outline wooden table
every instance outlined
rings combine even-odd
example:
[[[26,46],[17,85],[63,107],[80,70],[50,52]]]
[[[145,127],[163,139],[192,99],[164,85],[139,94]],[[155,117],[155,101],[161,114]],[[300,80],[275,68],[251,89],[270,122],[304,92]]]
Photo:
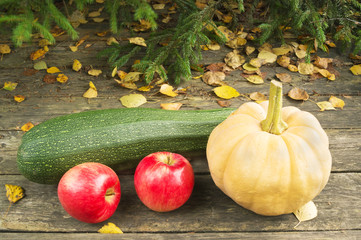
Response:
[[[284,94],[296,85],[306,90],[311,96],[311,100],[305,102],[292,100],[285,96],[284,106],[296,106],[315,115],[328,134],[333,158],[332,174],[326,188],[314,200],[318,210],[318,216],[313,220],[300,223],[296,228],[298,221],[293,214],[274,217],[259,216],[239,206],[221,192],[214,184],[210,176],[206,159],[203,152],[196,156],[187,156],[192,163],[195,173],[195,185],[193,193],[188,202],[178,210],[167,213],[156,213],[146,208],[137,197],[133,183],[133,170],[119,173],[122,190],[122,197],[116,213],[106,222],[97,224],[82,223],[70,217],[62,208],[57,197],[57,187],[53,185],[41,185],[29,181],[19,174],[16,164],[17,149],[24,133],[19,128],[28,121],[37,124],[55,116],[95,109],[121,108],[120,97],[132,91],[119,87],[110,76],[111,70],[104,59],[95,59],[95,54],[106,47],[106,37],[96,37],[93,32],[104,30],[90,23],[80,30],[80,36],[91,35],[85,42],[93,45],[84,49],[85,44],[79,47],[78,52],[70,52],[69,45],[75,44],[65,36],[59,37],[56,45],[52,46],[44,59],[49,67],[56,66],[70,78],[67,84],[48,84],[43,82],[44,69],[30,76],[24,76],[24,68],[32,69],[34,63],[29,59],[30,53],[37,49],[36,43],[26,44],[9,55],[5,55],[0,63],[0,85],[7,81],[18,82],[17,88],[12,92],[0,90],[0,226],[0,239],[185,239],[357,239],[361,239],[361,120],[361,77],[351,75],[349,59],[333,53],[328,57],[340,59],[342,64],[336,67],[340,74],[335,81],[320,79],[309,81],[309,77],[291,73],[287,70],[274,64],[262,67],[262,72],[268,73],[264,85],[253,85],[240,76],[241,71],[237,70],[226,77],[226,82],[244,95],[228,101],[232,107],[236,107],[249,100],[244,96],[252,92],[268,93],[269,80],[274,78],[276,73],[287,72],[293,75],[292,84],[284,84]],[[220,108],[211,87],[204,83],[199,79],[194,79],[182,85],[188,88],[187,93],[172,98],[159,94],[157,88],[144,94],[149,101],[141,107],[160,108],[159,103],[178,102],[184,103],[181,109],[203,109]],[[327,100],[332,94],[344,100],[346,104],[343,110],[327,111],[321,112],[315,102]],[[12,205],[8,211],[9,202],[5,195],[5,184],[19,185],[25,189],[25,198]],[[78,73],[70,69],[74,59],[78,59],[85,66],[104,70],[99,77],[88,76],[85,71]],[[203,63],[208,64],[221,61],[230,50],[223,47],[221,51],[205,51]],[[96,231],[107,222],[113,222],[122,229],[124,235],[101,235]],[[99,97],[87,100],[81,96],[88,88],[89,81],[93,81],[98,89]],[[24,95],[27,100],[17,104],[12,97],[19,94]]]

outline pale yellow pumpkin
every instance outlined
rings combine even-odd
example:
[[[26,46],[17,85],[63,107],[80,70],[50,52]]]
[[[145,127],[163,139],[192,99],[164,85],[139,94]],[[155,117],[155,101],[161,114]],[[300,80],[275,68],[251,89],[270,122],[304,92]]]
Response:
[[[252,102],[246,103],[241,106],[224,121],[213,130],[209,138],[207,149],[207,157],[211,175],[216,185],[227,195],[241,206],[262,215],[278,215],[292,213],[317,196],[325,186],[329,178],[332,159],[330,154],[328,137],[317,119],[310,113],[291,106],[282,108],[282,86],[279,82],[271,81],[270,102],[266,101],[259,104]]]

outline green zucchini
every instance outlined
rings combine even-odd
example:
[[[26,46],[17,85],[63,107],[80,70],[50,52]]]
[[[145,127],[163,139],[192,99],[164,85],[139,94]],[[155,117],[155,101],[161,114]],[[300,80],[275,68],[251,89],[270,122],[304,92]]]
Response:
[[[22,175],[34,182],[46,184],[56,184],[67,170],[78,164],[86,162],[99,162],[118,170],[134,168],[142,158],[151,153],[159,151],[166,151],[182,153],[205,150],[209,134],[220,123],[230,115],[233,109],[200,110],[185,110],[175,111],[146,108],[123,108],[119,109],[112,109],[88,111],[61,116],[45,121],[34,127],[24,135],[18,150],[17,161],[18,168]]]

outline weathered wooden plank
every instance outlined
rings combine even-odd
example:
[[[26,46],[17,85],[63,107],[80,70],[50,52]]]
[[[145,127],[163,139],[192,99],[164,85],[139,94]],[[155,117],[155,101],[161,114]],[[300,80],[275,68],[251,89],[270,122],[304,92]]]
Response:
[[[248,240],[270,240],[268,239],[287,240],[293,239],[312,240],[318,239],[327,240],[356,240],[361,238],[361,230],[348,230],[346,231],[327,231],[307,232],[301,231],[297,232],[274,232],[270,233],[264,232],[221,233],[135,233],[113,234],[101,235],[98,233],[0,233],[0,238],[4,240],[23,239],[32,240],[45,239],[57,240],[70,239],[68,240],[77,239],[97,240],[101,238],[105,238],[109,240],[116,239],[158,240],[181,239],[188,240],[199,239],[197,240],[208,239],[222,240],[220,239],[235,240],[243,239]]]
[[[192,196],[186,204],[177,210],[166,213],[157,213],[146,208],[137,197],[133,183],[133,175],[119,176],[122,189],[122,199],[115,214],[109,220],[117,225],[125,232],[133,233],[138,232],[175,232],[179,233],[196,232],[257,232],[294,231],[298,222],[292,214],[273,217],[268,217],[257,215],[237,205],[217,188],[209,175],[196,175],[195,186]],[[0,180],[1,184],[16,184],[22,186],[26,191],[26,197],[17,203],[12,205],[7,215],[0,220],[0,231],[55,232],[95,232],[104,224],[88,224],[80,222],[70,217],[62,208],[57,198],[56,185],[41,185],[30,182],[18,175],[1,175]],[[361,188],[361,173],[333,173],[326,187],[314,200],[318,210],[318,217],[310,221],[301,223],[296,229],[300,231],[326,231],[359,230],[361,226],[361,216],[360,212],[361,202],[359,195]],[[9,204],[4,191],[0,196],[0,209],[7,209]]]
[[[326,133],[328,134],[330,143],[330,149],[333,159],[332,172],[343,172],[347,171],[356,172],[361,172],[361,164],[360,160],[361,156],[361,129],[326,129]],[[19,174],[16,164],[16,156],[18,147],[20,144],[23,133],[22,131],[0,131],[0,174]],[[195,172],[198,173],[208,173],[209,171],[204,151],[197,154],[185,155],[191,162]],[[129,171],[124,172],[129,174]]]

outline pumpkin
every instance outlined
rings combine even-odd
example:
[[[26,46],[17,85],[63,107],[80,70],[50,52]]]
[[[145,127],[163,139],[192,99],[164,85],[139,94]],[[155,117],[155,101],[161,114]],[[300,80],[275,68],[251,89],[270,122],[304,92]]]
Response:
[[[212,131],[209,137],[207,145],[207,159],[212,179],[221,190],[238,204],[258,214],[272,216],[291,213],[297,210],[317,196],[325,186],[329,178],[332,160],[329,148],[328,138],[317,119],[310,113],[291,106],[282,108],[282,83],[275,81],[271,82],[269,101],[259,103],[249,102],[242,105]]]

